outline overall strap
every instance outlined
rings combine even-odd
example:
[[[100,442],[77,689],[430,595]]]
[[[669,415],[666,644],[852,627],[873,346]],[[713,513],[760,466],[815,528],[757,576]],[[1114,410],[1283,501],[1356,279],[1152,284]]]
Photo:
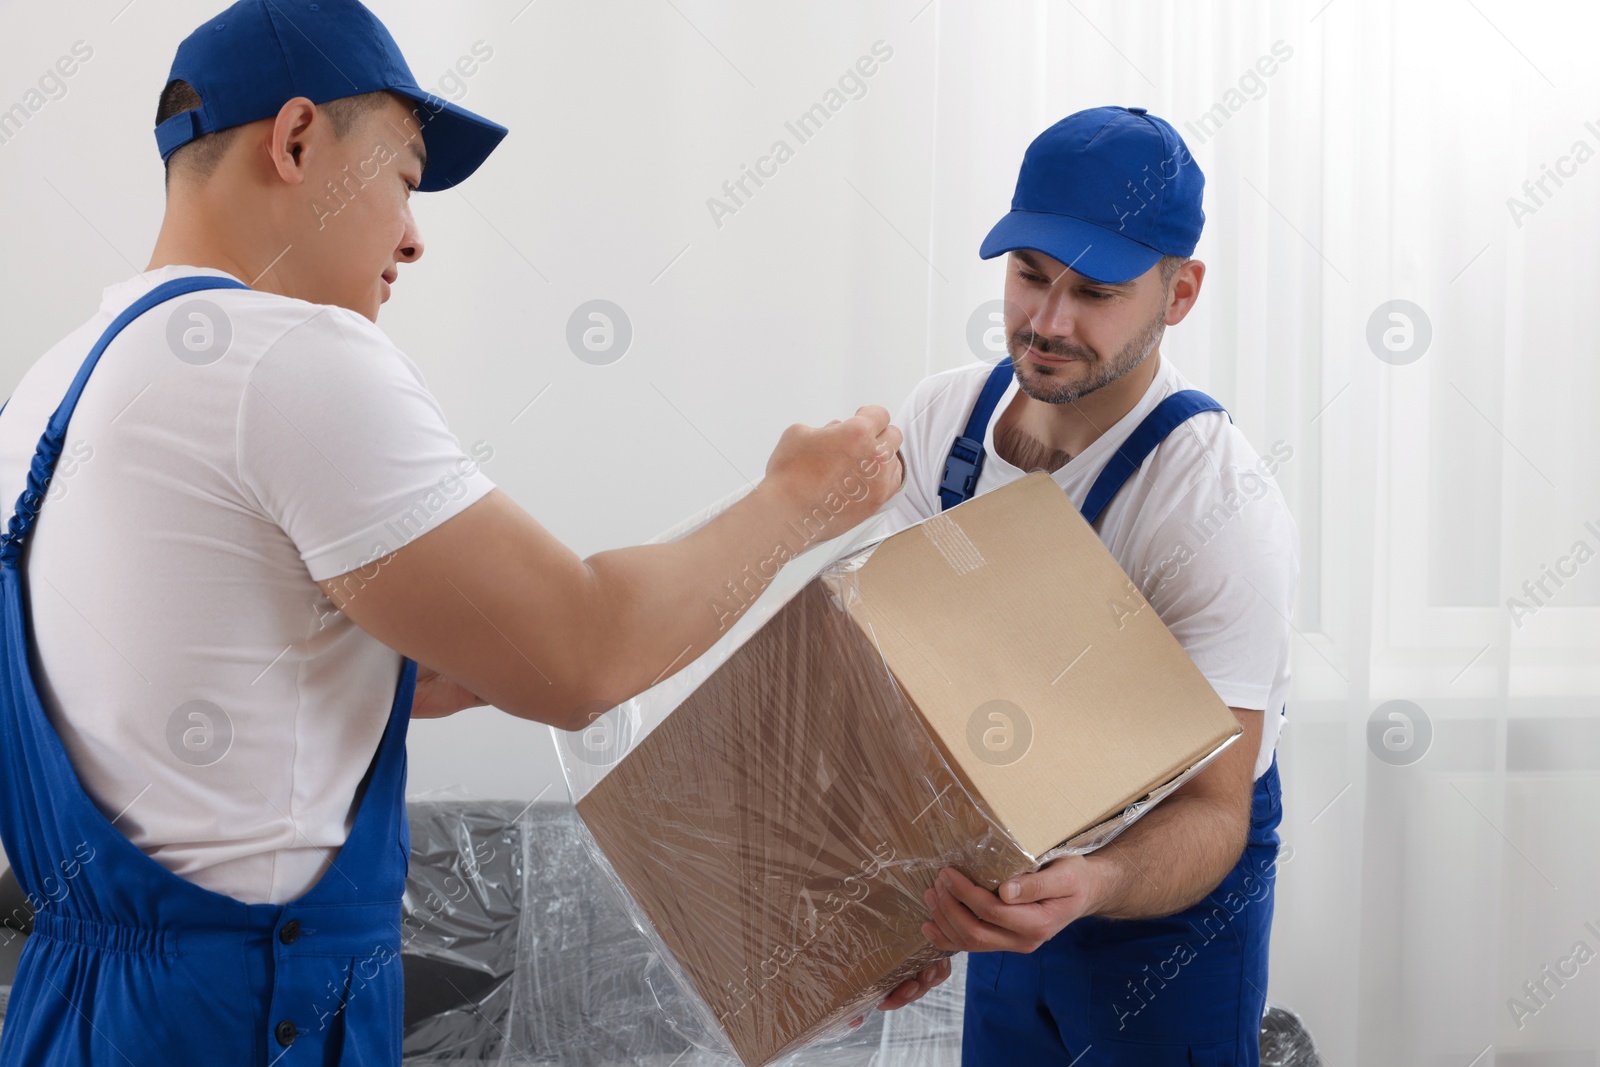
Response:
[[[34,523],[64,443],[67,426],[81,394],[102,353],[124,328],[146,311],[172,298],[201,290],[226,288],[249,289],[247,285],[234,279],[203,275],[176,279],[160,284],[138,299],[113,320],[88,354],[66,394],[50,419],[38,443],[28,476],[26,487],[18,498],[6,532],[0,538],[0,567],[16,568],[22,541]]]
[[[1227,411],[1219,402],[1199,390],[1187,389],[1166,396],[1138,425],[1114,453],[1096,479],[1080,511],[1091,526],[1140,464],[1171,431],[1196,414],[1209,411]],[[946,460],[939,491],[943,511],[972,498],[986,456],[983,443],[987,427],[1014,374],[1011,363],[1004,359],[989,374],[961,435],[956,438]]]
[[[962,434],[957,437],[946,460],[939,488],[942,510],[949,509],[973,497],[985,458],[983,443],[987,426],[999,401],[1009,386],[1014,374],[1010,359],[1002,359],[989,374]]]
[[[1226,411],[1220,403],[1201,391],[1190,389],[1176,392],[1163,399],[1140,423],[1109,459],[1091,488],[1081,509],[1084,518],[1092,525],[1127,480],[1153,450],[1178,426],[1196,414],[1209,411]]]

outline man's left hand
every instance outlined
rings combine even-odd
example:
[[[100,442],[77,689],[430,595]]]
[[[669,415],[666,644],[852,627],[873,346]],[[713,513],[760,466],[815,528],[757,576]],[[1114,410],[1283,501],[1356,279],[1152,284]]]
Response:
[[[948,951],[995,951],[1032,952],[1080,917],[1091,913],[1098,901],[1099,883],[1096,862],[1085,855],[1061,856],[1037,872],[1010,879],[993,892],[977,885],[954,868],[945,868],[924,896],[933,919],[921,929],[932,945]]]

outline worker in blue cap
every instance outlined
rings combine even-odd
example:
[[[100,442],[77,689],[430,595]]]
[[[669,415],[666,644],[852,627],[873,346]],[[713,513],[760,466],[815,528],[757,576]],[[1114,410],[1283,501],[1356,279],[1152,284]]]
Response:
[[[167,171],[167,209],[148,270],[107,290],[99,312],[30,368],[0,414],[0,483],[18,495],[0,546],[0,836],[35,914],[0,1035],[3,1067],[398,1065],[402,1057],[401,902],[406,873],[405,744],[408,720],[485,704],[571,730],[693,660],[719,637],[726,587],[751,583],[748,560],[799,555],[798,530],[845,533],[900,487],[899,432],[877,406],[821,427],[789,426],[754,491],[701,528],[669,544],[620,549],[579,559],[486,478],[492,446],[460,447],[416,367],[374,324],[401,270],[424,253],[408,198],[467,180],[506,135],[506,128],[421,90],[385,26],[356,0],[242,0],[204,23],[178,47],[154,130]],[[949,970],[934,968],[890,994],[889,1007],[910,1001]]]
[[[1275,749],[1288,689],[1290,622],[1298,568],[1297,529],[1272,475],[1292,453],[1283,445],[1258,454],[1218,402],[1192,386],[1160,349],[1165,329],[1184,321],[1199,297],[1206,267],[1193,257],[1203,224],[1201,171],[1172,125],[1138,107],[1099,107],[1071,114],[1039,135],[1026,150],[1011,207],[981,243],[983,259],[1006,255],[1003,355],[931,376],[918,385],[894,421],[905,428],[906,490],[885,509],[904,523],[923,520],[1036,469],[1048,470],[1236,716],[1244,733],[1208,766],[1106,846],[1085,855],[1068,855],[992,891],[947,868],[927,895],[929,941],[946,951],[968,951],[963,1063],[968,1067],[1149,1067],[1258,1064],[1281,809]],[[1059,665],[1086,653],[1064,634]]]

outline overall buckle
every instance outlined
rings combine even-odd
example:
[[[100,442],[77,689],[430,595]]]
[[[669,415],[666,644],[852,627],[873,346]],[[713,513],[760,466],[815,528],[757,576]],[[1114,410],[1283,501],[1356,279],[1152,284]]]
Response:
[[[981,441],[959,436],[955,441],[947,458],[939,488],[940,493],[952,493],[964,500],[972,498],[982,468],[985,456]]]

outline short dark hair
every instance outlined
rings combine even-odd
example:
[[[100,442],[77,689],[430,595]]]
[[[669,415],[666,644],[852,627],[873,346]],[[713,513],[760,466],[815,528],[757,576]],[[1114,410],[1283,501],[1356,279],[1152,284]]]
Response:
[[[1172,278],[1180,267],[1192,258],[1188,256],[1164,255],[1159,262],[1163,286],[1170,285]]]
[[[169,186],[175,165],[199,178],[207,178],[214,172],[237,133],[237,126],[199,136],[173,152],[166,161],[166,179]],[[332,100],[318,105],[319,111],[327,116],[336,136],[342,139],[353,129],[361,117],[397,97],[386,89]],[[169,118],[201,107],[203,102],[198,92],[186,81],[179,79],[168,83],[160,97],[156,122],[158,126]]]

